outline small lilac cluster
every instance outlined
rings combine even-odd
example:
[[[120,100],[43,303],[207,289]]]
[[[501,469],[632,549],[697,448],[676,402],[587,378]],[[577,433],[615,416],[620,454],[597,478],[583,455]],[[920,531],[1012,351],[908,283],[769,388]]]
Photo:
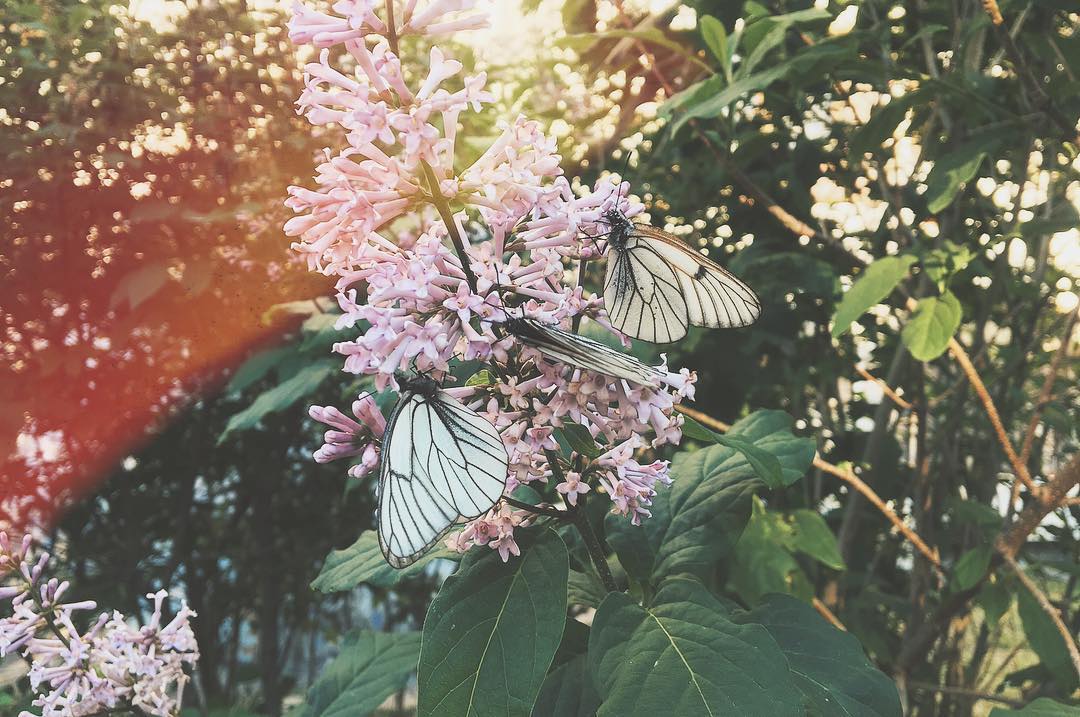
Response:
[[[316,189],[291,187],[287,205],[297,213],[284,228],[312,269],[335,278],[342,313],[338,329],[367,324],[364,334],[335,346],[348,372],[373,376],[378,390],[396,386],[395,371],[414,369],[445,380],[455,359],[487,363],[500,380],[477,380],[446,390],[496,426],[511,457],[507,494],[519,485],[561,476],[556,489],[572,505],[590,489],[608,494],[615,510],[637,523],[646,515],[657,485],[668,483],[666,462],[638,463],[634,452],[648,444],[641,436],[653,434],[653,447],[681,440],[681,419],[673,410],[678,401],[693,396],[695,374],[661,367],[660,386],[642,387],[546,359],[500,326],[510,316],[523,316],[566,327],[587,317],[628,346],[630,342],[609,325],[601,298],[583,289],[584,264],[603,255],[604,216],[611,208],[633,217],[644,208],[626,196],[627,185],[600,181],[591,191],[576,192],[561,172],[556,146],[536,122],[522,117],[501,124],[498,139],[464,170],[454,170],[461,114],[491,102],[483,73],[456,80],[463,66],[432,46],[426,75],[415,90],[408,86],[395,43],[404,34],[433,36],[484,25],[471,0],[433,0],[421,11],[414,0],[381,3],[341,0],[330,15],[298,5],[289,26],[292,40],[322,50],[318,61],[305,66],[306,86],[297,107],[315,125],[336,124],[344,133],[344,149],[326,154],[316,170]],[[386,423],[367,395],[353,406],[357,422],[331,407],[312,407],[310,416],[331,426],[317,461],[360,456],[349,475],[360,477],[379,465],[379,440]],[[452,549],[488,544],[505,558],[518,552],[512,533],[525,515],[501,505],[450,539]],[[599,459],[572,454],[565,474],[548,462],[557,446],[553,430],[571,421],[588,429],[598,446]],[[420,229],[405,232],[391,225],[408,214]],[[451,203],[466,207],[453,215]]]
[[[29,683],[37,695],[32,705],[41,709],[41,717],[76,717],[128,710],[160,717],[173,717],[179,712],[183,691],[189,677],[183,669],[198,661],[198,648],[188,620],[196,614],[183,605],[170,622],[162,625],[162,608],[168,593],[163,590],[147,596],[155,606],[149,622],[141,626],[131,625],[120,612],[102,613],[86,632],[79,632],[73,619],[76,612],[96,609],[94,601],[62,602],[70,583],[46,576],[50,555],[31,556],[31,539],[28,535],[17,545],[0,531],[0,575],[9,575],[10,584],[0,588],[0,599],[11,602],[12,614],[0,620],[0,657],[19,653],[29,664]],[[33,717],[31,712],[23,712],[19,717]]]

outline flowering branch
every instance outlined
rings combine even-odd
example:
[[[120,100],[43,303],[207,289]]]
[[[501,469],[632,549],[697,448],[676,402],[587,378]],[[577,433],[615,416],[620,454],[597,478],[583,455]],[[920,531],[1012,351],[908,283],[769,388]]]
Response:
[[[45,576],[50,557],[46,552],[35,559],[30,556],[31,540],[28,535],[17,545],[11,543],[6,534],[0,531],[0,574],[9,574],[11,582],[0,589],[0,600],[10,600],[12,615],[0,620],[0,658],[13,652],[21,655],[29,664],[30,685],[37,695],[32,705],[42,709],[42,717],[85,717],[126,712],[157,717],[173,717],[179,711],[184,687],[189,678],[183,668],[198,660],[197,645],[188,621],[195,614],[184,605],[169,624],[161,626],[162,609],[167,593],[163,590],[147,596],[155,605],[149,624],[134,628],[119,612],[101,614],[88,631],[80,633],[74,623],[74,613],[97,608],[93,601],[61,603],[70,583]]]
[[[647,517],[657,486],[669,483],[667,462],[640,463],[633,457],[639,448],[679,442],[682,419],[673,412],[677,402],[693,395],[695,375],[659,366],[657,386],[638,386],[549,359],[504,329],[503,322],[520,317],[576,328],[584,316],[626,342],[608,323],[602,300],[581,286],[585,262],[602,254],[606,213],[616,210],[628,218],[644,210],[620,185],[600,181],[591,191],[576,192],[562,175],[555,141],[543,134],[538,123],[520,117],[499,123],[500,136],[464,170],[454,167],[462,114],[492,101],[483,72],[463,79],[459,89],[444,87],[464,68],[435,45],[429,48],[427,74],[417,89],[407,85],[398,49],[402,35],[433,36],[484,25],[481,15],[456,16],[474,8],[473,0],[431,0],[425,4],[364,1],[335,3],[335,16],[297,5],[289,28],[292,40],[317,47],[320,59],[305,66],[306,85],[297,107],[315,125],[336,125],[344,130],[347,147],[316,167],[316,190],[290,186],[287,204],[298,214],[284,227],[313,270],[336,277],[342,329],[364,322],[371,327],[362,335],[334,346],[345,358],[345,371],[374,376],[377,389],[396,388],[395,372],[412,370],[431,375],[453,397],[495,425],[509,454],[510,471],[502,502],[446,541],[456,551],[487,544],[505,559],[518,551],[512,532],[533,514],[576,520],[578,501],[591,491],[608,494],[614,510],[636,524]],[[360,478],[378,466],[386,422],[367,393],[353,404],[354,419],[331,407],[311,407],[310,416],[330,425],[316,461],[361,456],[348,474]],[[529,506],[507,498],[518,485],[553,480],[569,511]],[[572,452],[564,474],[553,430],[571,425],[584,430],[575,439],[593,441],[593,450]],[[487,368],[463,386],[448,385],[455,360],[476,361]],[[470,242],[450,207],[460,205],[484,228]],[[420,227],[389,235],[396,220],[412,213]],[[336,68],[332,48],[356,68],[348,74]],[[593,560],[605,561],[599,542],[592,540]],[[576,279],[568,283],[569,262],[578,262]],[[434,206],[437,220],[422,210]]]

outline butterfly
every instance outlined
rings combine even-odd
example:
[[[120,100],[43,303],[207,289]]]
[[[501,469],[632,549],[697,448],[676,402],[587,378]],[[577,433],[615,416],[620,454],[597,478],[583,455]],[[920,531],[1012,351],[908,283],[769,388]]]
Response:
[[[377,514],[379,544],[385,559],[394,568],[404,568],[417,561],[460,520],[477,518],[490,510],[502,497],[507,478],[509,459],[500,435],[492,424],[448,394],[430,376],[398,376],[401,395],[389,418],[383,438]]]
[[[603,221],[610,227],[607,236],[609,251],[604,288],[604,302],[612,325],[628,336],[654,343],[671,343],[685,336],[690,325],[718,328],[742,327],[753,323],[760,314],[761,304],[753,290],[738,278],[672,235],[650,226],[635,223],[616,207],[605,211]]]
[[[622,379],[641,386],[655,387],[663,373],[657,369],[647,365],[633,357],[594,340],[563,330],[553,325],[528,318],[508,317],[505,322],[505,328],[522,343],[532,347],[548,358],[583,369]]]

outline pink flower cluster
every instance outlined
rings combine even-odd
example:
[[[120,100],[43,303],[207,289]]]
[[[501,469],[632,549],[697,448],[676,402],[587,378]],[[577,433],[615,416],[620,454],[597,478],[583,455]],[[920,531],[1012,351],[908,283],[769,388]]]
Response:
[[[657,483],[667,483],[667,463],[640,464],[632,456],[652,433],[652,447],[681,440],[681,418],[673,412],[676,402],[693,395],[695,377],[690,371],[669,372],[663,364],[661,386],[644,388],[550,360],[520,343],[499,325],[511,316],[525,316],[567,328],[585,318],[630,345],[607,321],[602,299],[583,288],[584,265],[603,255],[604,212],[615,207],[630,217],[644,208],[626,196],[627,185],[601,181],[590,191],[576,191],[562,175],[556,145],[536,122],[520,117],[501,124],[498,139],[463,171],[454,170],[461,114],[490,101],[483,74],[466,78],[455,88],[443,88],[463,67],[431,46],[426,74],[416,89],[409,87],[393,44],[404,31],[423,36],[480,25],[480,19],[450,20],[442,15],[472,8],[473,2],[433,0],[421,11],[414,0],[393,3],[398,30],[391,34],[376,2],[341,1],[331,16],[299,6],[290,27],[292,40],[322,48],[319,62],[310,64],[298,109],[317,125],[337,124],[347,146],[317,166],[314,189],[291,187],[287,203],[297,214],[285,227],[311,268],[337,278],[341,329],[367,324],[365,333],[334,347],[345,359],[345,371],[373,376],[378,390],[395,387],[394,372],[413,369],[449,380],[456,359],[493,365],[504,379],[475,380],[447,391],[491,421],[503,437],[512,465],[506,491],[560,474],[547,461],[558,447],[555,430],[573,422],[588,429],[603,455],[595,461],[574,452],[556,489],[571,506],[591,490],[608,494],[616,511],[637,523],[647,513]],[[376,467],[384,422],[369,395],[354,404],[355,421],[333,408],[313,407],[310,416],[331,426],[316,461],[362,456],[349,475],[362,476]],[[500,505],[448,541],[453,549],[488,544],[505,558],[518,552],[512,536],[522,516]],[[407,214],[419,219],[419,229],[402,232],[390,225]],[[465,208],[449,218],[451,203]]]
[[[188,620],[195,615],[184,604],[169,623],[162,625],[162,610],[167,594],[164,590],[146,596],[154,602],[154,611],[147,625],[133,626],[119,613],[101,614],[88,630],[80,633],[73,618],[76,612],[96,609],[94,601],[62,602],[70,583],[45,577],[50,555],[43,553],[35,559],[30,555],[31,540],[28,535],[17,545],[11,543],[6,533],[0,532],[0,574],[10,574],[11,584],[0,588],[0,599],[11,601],[12,615],[0,620],[0,657],[18,653],[28,661],[30,685],[38,695],[32,704],[41,709],[41,717],[79,717],[115,711],[137,711],[157,717],[174,717],[179,711],[184,687],[189,678],[183,668],[198,661],[198,648]],[[33,717],[31,712],[23,712],[20,717]]]

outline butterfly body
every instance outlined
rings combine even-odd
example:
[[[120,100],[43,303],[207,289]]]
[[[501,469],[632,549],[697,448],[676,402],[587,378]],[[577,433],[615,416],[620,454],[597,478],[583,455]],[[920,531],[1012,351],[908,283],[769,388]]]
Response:
[[[586,370],[621,379],[643,387],[655,387],[662,376],[660,371],[643,363],[627,353],[580,335],[564,331],[556,326],[528,318],[509,317],[505,323],[507,329],[521,342],[535,349],[548,358]]]
[[[604,300],[612,325],[629,336],[654,343],[671,343],[685,336],[690,325],[731,328],[750,325],[760,313],[760,302],[750,287],[726,270],[672,235],[647,225],[636,224],[616,208],[604,213],[604,222],[609,226],[607,272],[604,284]]]
[[[501,438],[491,423],[443,391],[437,382],[426,376],[398,376],[401,396],[387,422],[379,480],[378,533],[380,547],[387,562],[395,568],[404,568],[416,561],[461,520],[473,519],[486,513],[500,500],[506,483],[509,459]]]

